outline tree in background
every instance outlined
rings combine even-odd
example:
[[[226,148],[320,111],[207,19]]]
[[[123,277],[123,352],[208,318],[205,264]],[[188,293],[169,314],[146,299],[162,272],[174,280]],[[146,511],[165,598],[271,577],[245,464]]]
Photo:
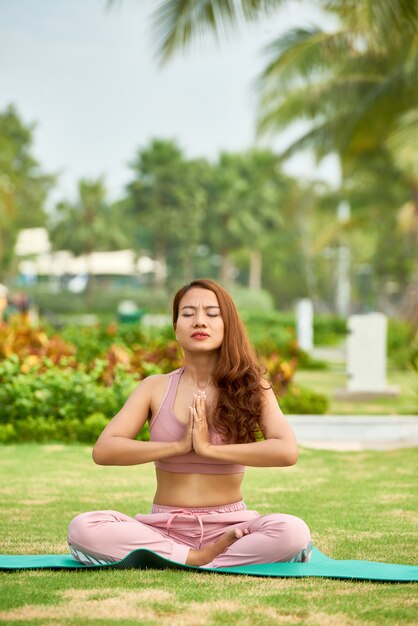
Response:
[[[205,168],[204,161],[187,160],[180,148],[174,141],[156,139],[143,149],[139,150],[131,166],[135,177],[128,186],[128,204],[134,230],[146,232],[151,248],[150,252],[158,262],[159,270],[156,274],[156,286],[165,286],[168,272],[168,259],[170,254],[173,266],[181,266],[181,279],[188,282],[193,276],[193,261],[200,238],[200,230],[204,213],[205,201],[205,194],[200,177]]]
[[[403,308],[408,317],[418,323],[418,232],[418,169],[416,165],[416,141],[418,129],[417,107],[418,97],[418,17],[413,10],[404,14],[402,2],[387,3],[386,14],[365,1],[348,6],[346,2],[324,3],[338,16],[338,26],[330,32],[315,27],[290,31],[270,46],[271,60],[260,82],[260,128],[278,131],[297,121],[308,121],[308,130],[289,148],[287,155],[305,146],[312,148],[319,159],[332,152],[339,154],[342,173],[341,195],[347,199],[346,189],[357,187],[357,194],[370,201],[359,208],[363,218],[366,209],[374,219],[394,221],[392,215],[400,209],[399,203],[388,206],[387,200],[379,203],[376,179],[389,197],[395,198],[391,188],[400,178],[410,195],[416,217],[416,261],[408,294]],[[398,17],[390,25],[387,19],[387,13]],[[362,175],[366,170],[369,180]],[[371,189],[363,188],[370,183]],[[384,176],[390,171],[393,176]]]
[[[252,150],[241,154],[223,153],[213,166],[211,176],[207,186],[208,205],[204,225],[204,242],[208,244],[211,250],[221,256],[220,279],[225,284],[231,281],[231,254],[244,249],[249,264],[248,283],[251,288],[260,289],[262,285],[263,254],[270,242],[275,240],[277,233],[285,228],[283,209],[292,181],[282,173],[276,155],[269,150]]]
[[[113,206],[106,200],[106,190],[103,178],[93,180],[83,179],[79,181],[77,198],[73,201],[66,200],[57,204],[51,220],[50,235],[54,250],[70,250],[74,255],[86,255],[86,271],[88,278],[87,283],[86,298],[90,305],[93,285],[93,274],[89,263],[91,253],[96,250],[111,250],[120,249],[127,245],[127,238],[123,230],[123,217],[117,210],[117,205]]]
[[[289,31],[270,46],[270,61],[260,80],[260,129],[278,131],[297,121],[308,121],[308,129],[287,151],[287,155],[305,147],[313,148],[318,158],[334,152],[340,156],[344,187],[359,167],[371,168],[383,157],[393,160],[403,179],[408,179],[417,235],[415,277],[405,310],[411,312],[418,311],[418,179],[416,171],[416,141],[418,125],[417,105],[418,87],[418,2],[361,0],[355,3],[344,0],[316,0],[315,5],[338,16],[338,26],[330,32],[314,27]],[[155,14],[156,35],[162,60],[169,58],[177,48],[187,46],[192,39],[210,31],[223,36],[229,27],[236,27],[242,20],[252,21],[286,3],[282,0],[192,0],[180,3],[172,0],[160,4]],[[392,181],[381,181],[389,186]]]
[[[11,268],[14,256],[14,249],[18,232],[21,228],[44,226],[46,221],[44,206],[48,193],[54,182],[54,177],[43,173],[38,162],[32,154],[34,125],[25,125],[14,106],[10,104],[0,115],[0,277],[4,279]]]

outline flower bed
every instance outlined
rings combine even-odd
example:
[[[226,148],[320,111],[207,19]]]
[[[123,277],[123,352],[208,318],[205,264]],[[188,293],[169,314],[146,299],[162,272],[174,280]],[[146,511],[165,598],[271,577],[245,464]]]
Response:
[[[137,383],[148,375],[169,372],[181,366],[182,356],[169,328],[159,332],[158,336],[147,335],[139,325],[99,325],[91,328],[69,327],[59,335],[43,327],[32,327],[17,320],[0,325],[0,404],[2,408],[0,415],[0,442],[29,441],[78,441],[93,442],[113,415],[118,411]],[[306,413],[311,405],[324,413],[327,401],[316,394],[303,392],[292,383],[297,364],[297,354],[293,342],[287,353],[291,357],[286,359],[276,350],[263,357],[267,377],[284,407],[288,405],[292,412]],[[148,430],[146,426],[138,437],[148,439]]]

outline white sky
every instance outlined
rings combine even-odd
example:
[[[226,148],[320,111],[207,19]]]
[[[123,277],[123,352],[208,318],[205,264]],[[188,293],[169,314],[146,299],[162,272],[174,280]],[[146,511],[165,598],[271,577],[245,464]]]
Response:
[[[243,28],[233,40],[217,45],[209,38],[191,52],[178,55],[161,69],[152,55],[152,30],[149,18],[158,2],[154,0],[124,0],[120,8],[105,10],[105,0],[0,0],[0,110],[14,102],[25,123],[36,122],[34,152],[45,171],[60,173],[58,189],[53,195],[56,199],[74,194],[76,181],[82,177],[104,176],[111,196],[119,195],[131,176],[128,165],[139,147],[144,147],[152,137],[176,139],[189,157],[202,156],[214,159],[221,150],[240,151],[255,144],[255,99],[251,84],[263,66],[262,48],[276,36],[291,26],[301,26],[322,20],[309,4],[288,6],[271,19]],[[330,157],[317,170],[308,155],[302,155],[289,162],[288,171],[303,177],[321,176],[335,183],[338,179],[338,169],[334,160]],[[273,147],[284,146],[284,137],[275,139]]]

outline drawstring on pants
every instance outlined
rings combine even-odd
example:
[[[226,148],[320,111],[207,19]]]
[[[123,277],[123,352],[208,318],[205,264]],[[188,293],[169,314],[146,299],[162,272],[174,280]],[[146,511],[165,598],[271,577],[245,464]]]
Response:
[[[200,533],[199,550],[202,546],[204,531],[202,518],[200,514],[193,512],[187,509],[184,509],[171,514],[170,513],[166,526],[166,530],[170,536],[170,528],[172,523],[176,517],[182,516],[186,516],[195,518],[198,522],[200,529]]]

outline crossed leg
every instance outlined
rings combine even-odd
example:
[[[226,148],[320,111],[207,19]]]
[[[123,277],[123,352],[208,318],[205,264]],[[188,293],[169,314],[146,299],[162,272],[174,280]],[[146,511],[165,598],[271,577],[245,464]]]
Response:
[[[117,511],[95,511],[81,514],[72,520],[69,527],[68,542],[74,557],[85,564],[90,565],[115,562],[122,559],[135,549],[146,548],[170,560],[180,563],[217,568],[259,563],[309,560],[311,545],[309,529],[301,519],[290,515],[280,514],[270,514],[237,524],[221,526],[208,534],[202,548],[196,550],[194,541],[185,534],[179,539],[173,538],[165,531],[153,527]]]

